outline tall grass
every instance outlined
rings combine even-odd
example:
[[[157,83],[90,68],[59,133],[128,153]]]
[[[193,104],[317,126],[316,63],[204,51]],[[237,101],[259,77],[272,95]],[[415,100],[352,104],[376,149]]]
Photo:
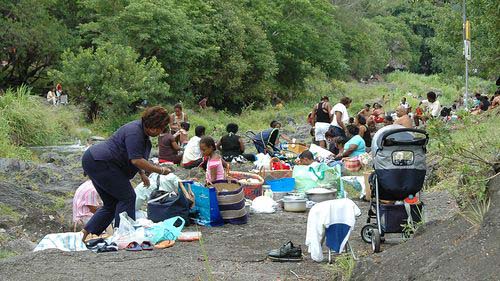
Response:
[[[72,107],[56,107],[45,105],[41,99],[30,95],[30,89],[23,85],[15,90],[8,89],[5,94],[0,97],[0,157],[8,157],[25,159],[31,157],[31,153],[25,147],[32,146],[51,145],[70,140],[75,135],[78,124],[79,111]]]
[[[427,129],[430,134],[429,157],[434,165],[434,171],[432,175],[430,187],[435,190],[447,190],[455,197],[460,205],[467,206],[472,202],[485,200],[488,180],[489,176],[494,173],[495,166],[499,163],[498,154],[500,150],[500,132],[497,128],[500,121],[500,108],[483,113],[479,116],[464,116],[460,122],[445,124],[441,122],[432,122],[428,124]]]

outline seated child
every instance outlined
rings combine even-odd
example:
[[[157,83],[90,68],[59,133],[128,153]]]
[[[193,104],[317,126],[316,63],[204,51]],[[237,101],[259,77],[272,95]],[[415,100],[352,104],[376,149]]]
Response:
[[[188,132],[190,128],[190,123],[186,122],[181,122],[180,126],[180,130],[174,134],[174,136],[176,139],[180,147],[183,148],[186,146],[189,141],[189,137]]]
[[[222,158],[216,151],[216,145],[214,139],[210,137],[203,137],[200,141],[200,149],[205,159],[204,166],[206,170],[206,183],[209,185],[218,180],[224,180],[230,168],[228,163],[222,159]]]
[[[298,165],[307,165],[307,166],[312,164],[315,163],[314,157],[311,151],[307,150],[305,150],[299,155],[297,161],[296,161]]]
[[[78,224],[85,225],[90,219],[93,215],[103,204],[99,195],[93,185],[91,180],[87,180],[77,188],[73,200],[73,219],[75,231]]]

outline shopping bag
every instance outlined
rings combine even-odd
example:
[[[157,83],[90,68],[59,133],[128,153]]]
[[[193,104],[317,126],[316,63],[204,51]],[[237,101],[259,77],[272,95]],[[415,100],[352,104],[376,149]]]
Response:
[[[180,235],[185,224],[185,220],[181,217],[177,216],[163,221],[152,226],[146,229],[145,230],[145,236],[148,240],[154,244],[166,240],[171,240],[175,241]]]
[[[296,192],[300,193],[304,193],[310,189],[314,188],[318,186],[318,178],[309,170],[309,166],[301,165],[296,165],[293,169],[293,177],[295,180],[295,188]]]
[[[341,169],[339,165],[331,167],[324,163],[320,163],[319,165],[309,166],[309,171],[315,175],[317,179],[318,186],[326,188],[338,188],[340,183],[341,177]]]
[[[186,198],[183,192],[174,192],[156,191],[151,195],[158,194],[159,196],[148,201],[148,207],[147,211],[148,215],[148,219],[156,223],[166,220],[173,217],[179,216],[183,218],[188,224],[189,222],[190,202]]]
[[[352,172],[356,172],[360,170],[362,166],[360,161],[359,158],[355,157],[353,158],[343,158],[342,161],[344,165],[344,166],[347,170]]]
[[[204,186],[199,183],[191,183],[191,189],[194,195],[195,201],[194,205],[193,210],[197,215],[195,221],[198,224],[208,226],[220,226],[224,224],[223,220],[220,213],[217,198],[217,190],[213,187],[209,188]]]
[[[220,180],[215,182],[211,185],[216,188],[217,192],[217,199],[221,216],[225,223],[236,224],[246,224],[248,220],[245,204],[244,192],[242,187],[237,181],[233,180]]]

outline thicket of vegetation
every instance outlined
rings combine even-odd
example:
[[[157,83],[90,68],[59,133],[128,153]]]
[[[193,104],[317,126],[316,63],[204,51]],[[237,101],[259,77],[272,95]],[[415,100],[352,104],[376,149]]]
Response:
[[[90,119],[130,114],[138,103],[144,101],[171,103],[181,100],[188,104],[194,104],[203,97],[209,97],[209,104],[218,109],[228,109],[235,112],[248,105],[264,106],[277,99],[292,100],[307,90],[309,80],[324,77],[326,81],[365,78],[370,75],[393,69],[401,69],[424,74],[440,73],[451,77],[462,73],[461,1],[427,0],[423,1],[391,0],[376,1],[362,0],[251,0],[208,0],[21,0],[0,2],[0,89],[28,84],[41,94],[60,81],[73,102],[83,103]],[[473,58],[471,68],[474,75],[484,78],[491,78],[499,73],[497,47],[500,39],[497,30],[498,9],[494,1],[468,0],[468,12],[472,25]]]
[[[71,107],[67,108],[56,108],[50,107],[41,102],[38,97],[31,95],[29,89],[23,86],[14,91],[9,89],[0,99],[0,157],[5,158],[31,159],[32,155],[31,151],[25,147],[30,146],[36,146],[50,144],[54,144],[63,141],[67,141],[69,136],[77,136],[79,111],[75,108]]]

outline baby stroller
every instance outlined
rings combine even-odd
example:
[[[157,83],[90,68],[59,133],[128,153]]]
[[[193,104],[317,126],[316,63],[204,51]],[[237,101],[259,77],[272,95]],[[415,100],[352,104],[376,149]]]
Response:
[[[403,128],[395,128],[384,131],[373,139],[374,145],[374,156],[373,160],[375,172],[370,177],[370,183],[372,191],[372,197],[366,225],[362,229],[361,234],[364,241],[372,244],[373,252],[380,252],[380,244],[385,241],[384,234],[389,233],[400,233],[406,238],[408,231],[404,230],[404,225],[415,223],[422,221],[423,203],[409,204],[407,198],[415,198],[423,187],[426,171],[426,146],[428,142],[428,134],[422,130]],[[380,200],[395,201],[404,201],[404,204],[383,204]],[[373,218],[376,223],[370,223]]]
[[[258,153],[262,153],[266,154],[267,153],[274,157],[280,155],[280,149],[276,147],[276,142],[279,137],[279,129],[275,128],[271,128],[263,131],[257,134],[251,131],[249,131],[244,135],[248,138],[253,142]]]

